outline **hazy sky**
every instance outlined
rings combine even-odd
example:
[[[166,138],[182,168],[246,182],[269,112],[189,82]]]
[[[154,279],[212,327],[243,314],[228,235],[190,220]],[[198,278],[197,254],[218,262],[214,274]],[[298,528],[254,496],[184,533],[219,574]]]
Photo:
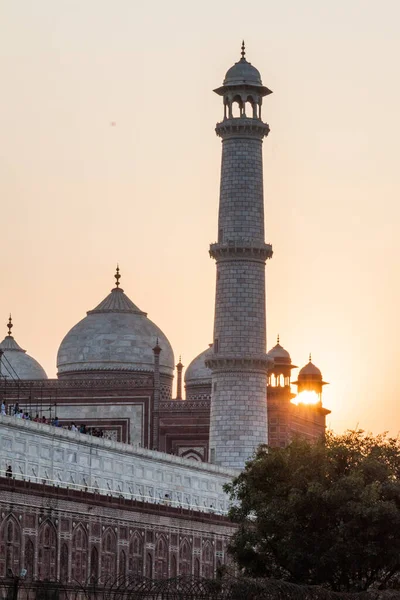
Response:
[[[57,349],[65,333],[111,290],[116,261],[120,262],[123,289],[162,328],[185,365],[212,340],[215,266],[208,254],[208,245],[216,239],[221,144],[213,129],[223,113],[221,99],[211,91],[220,85],[227,69],[239,59],[241,39],[246,39],[247,57],[261,72],[264,83],[275,92],[264,101],[263,114],[272,129],[263,146],[267,241],[273,244],[274,256],[267,266],[268,349],[274,345],[277,332],[296,365],[303,366],[310,350],[326,381],[324,404],[333,411],[327,423],[337,431],[357,425],[375,431],[399,431],[399,351],[400,165],[399,0],[289,0],[217,1],[51,0],[0,0],[1,145],[0,170],[2,281],[0,303],[4,335],[9,311],[13,312],[15,339],[54,376]]]

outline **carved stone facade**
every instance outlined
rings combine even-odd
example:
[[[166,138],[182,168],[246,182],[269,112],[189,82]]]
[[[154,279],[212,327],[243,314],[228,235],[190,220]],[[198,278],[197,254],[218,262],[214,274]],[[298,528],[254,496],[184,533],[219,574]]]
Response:
[[[143,575],[156,578],[173,577],[180,574],[193,574],[212,577],[217,567],[227,562],[226,546],[235,528],[226,518],[173,508],[167,505],[153,506],[149,504],[62,489],[0,477],[0,578],[5,576],[10,568],[15,576],[23,569],[27,570],[26,579],[73,581],[82,583],[87,582],[90,577],[103,582],[118,575]]]

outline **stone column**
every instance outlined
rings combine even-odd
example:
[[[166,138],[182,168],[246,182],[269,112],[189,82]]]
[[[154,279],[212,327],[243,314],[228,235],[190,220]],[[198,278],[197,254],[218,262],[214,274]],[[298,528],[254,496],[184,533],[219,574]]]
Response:
[[[161,349],[157,340],[156,345],[153,349],[154,357],[154,380],[153,403],[152,435],[151,448],[158,451],[159,431],[159,412],[160,390],[160,369],[159,365]]]
[[[177,398],[178,400],[182,400],[182,375],[183,367],[184,367],[181,361],[181,357],[179,357],[179,361],[177,365],[176,364],[177,372]]]

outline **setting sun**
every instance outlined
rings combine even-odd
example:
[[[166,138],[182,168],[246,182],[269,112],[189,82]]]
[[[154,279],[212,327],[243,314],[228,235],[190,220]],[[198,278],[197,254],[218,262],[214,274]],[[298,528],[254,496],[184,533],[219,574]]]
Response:
[[[316,392],[308,390],[305,390],[298,394],[291,402],[297,405],[302,404],[306,404],[308,405],[313,404],[317,404],[320,402],[320,398],[318,394]]]

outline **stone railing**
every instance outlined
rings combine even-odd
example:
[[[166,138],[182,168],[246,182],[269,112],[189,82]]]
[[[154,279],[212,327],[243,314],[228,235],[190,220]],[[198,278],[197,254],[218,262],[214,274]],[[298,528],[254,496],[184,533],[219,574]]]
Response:
[[[102,438],[98,438],[44,424],[0,415],[0,471],[4,472],[11,465],[13,477],[77,489],[85,489],[108,495],[158,503],[167,501],[176,506],[225,514],[228,509],[228,499],[222,487],[236,475],[237,471],[195,461]]]

